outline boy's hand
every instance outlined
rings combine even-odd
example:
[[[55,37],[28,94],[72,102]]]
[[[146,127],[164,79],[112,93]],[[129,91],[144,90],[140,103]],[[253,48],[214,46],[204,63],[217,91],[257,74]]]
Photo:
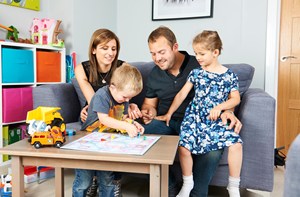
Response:
[[[132,120],[140,118],[143,116],[142,113],[136,104],[132,103],[129,104],[128,112],[129,118],[134,119]]]
[[[134,124],[131,124],[126,122],[125,125],[126,123],[126,129],[125,129],[129,136],[132,138],[138,135],[139,130],[138,129]]]
[[[211,110],[209,115],[209,119],[214,121],[218,119],[220,117],[222,109],[217,106],[215,107]]]
[[[145,129],[144,128],[142,125],[135,121],[133,121],[133,125],[137,127],[135,128],[137,128],[140,135],[142,135],[143,134]]]
[[[155,117],[156,120],[165,121],[167,126],[169,126],[170,118],[171,120],[171,115],[167,114],[164,115]]]

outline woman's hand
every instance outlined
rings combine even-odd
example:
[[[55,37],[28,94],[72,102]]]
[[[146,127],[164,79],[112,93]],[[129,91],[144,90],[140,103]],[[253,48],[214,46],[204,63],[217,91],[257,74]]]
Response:
[[[130,103],[128,108],[128,112],[129,118],[134,120],[142,117],[142,113],[136,104],[132,103]]]
[[[227,125],[227,121],[230,120],[230,124],[228,128],[231,129],[234,127],[234,133],[235,131],[238,135],[242,127],[242,124],[237,118],[234,114],[234,113],[228,110],[227,110],[223,112],[220,117],[221,117],[222,121],[224,125]]]
[[[81,111],[80,116],[81,121],[84,122],[86,121],[88,114],[88,105],[84,107],[83,108]]]

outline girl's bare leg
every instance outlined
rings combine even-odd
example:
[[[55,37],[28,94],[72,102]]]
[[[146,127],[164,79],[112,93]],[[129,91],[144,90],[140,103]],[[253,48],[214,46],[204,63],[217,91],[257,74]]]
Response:
[[[242,164],[242,144],[240,143],[236,143],[228,148],[228,156],[229,176],[229,180],[227,188],[230,197],[240,197],[239,189],[240,181],[240,175]]]
[[[183,185],[177,197],[188,197],[190,193],[193,188],[194,184],[192,172],[193,164],[193,160],[190,151],[183,147],[179,147],[179,154],[180,164],[182,169],[183,181]]]

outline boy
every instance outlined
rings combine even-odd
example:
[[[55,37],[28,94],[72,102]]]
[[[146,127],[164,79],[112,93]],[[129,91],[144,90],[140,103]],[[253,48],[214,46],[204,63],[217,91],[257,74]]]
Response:
[[[86,121],[82,126],[81,130],[94,131],[94,130],[101,131],[114,131],[112,130],[126,131],[130,137],[133,137],[143,130],[142,126],[136,122],[131,123],[131,120],[127,118],[129,100],[141,92],[143,86],[142,81],[142,77],[138,69],[126,63],[114,71],[112,76],[110,85],[102,88],[96,92],[91,101],[91,103],[88,109],[88,116]]]
[[[88,109],[88,116],[81,129],[89,131],[116,131],[127,132],[130,137],[134,137],[144,132],[144,128],[138,123],[128,118],[127,116],[129,100],[141,92],[143,86],[142,77],[137,68],[125,63],[113,71],[112,77],[109,85],[99,89],[95,94],[92,99]],[[98,180],[99,196],[109,196],[107,197],[119,196],[120,182],[120,177],[113,172],[105,171],[96,171],[97,179]],[[90,185],[95,171],[89,170],[75,169],[75,179],[73,185],[73,196],[86,196],[86,186]]]

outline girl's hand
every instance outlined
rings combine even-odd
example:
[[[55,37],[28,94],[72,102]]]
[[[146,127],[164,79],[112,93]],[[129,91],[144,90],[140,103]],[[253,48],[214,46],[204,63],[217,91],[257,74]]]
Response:
[[[218,119],[220,117],[222,109],[217,106],[215,107],[211,110],[209,115],[209,119],[214,121]]]
[[[141,118],[142,117],[142,113],[136,104],[132,103],[130,103],[128,108],[128,112],[129,118],[134,120],[135,119]]]
[[[171,115],[167,114],[164,115],[155,117],[156,120],[165,121],[167,126],[169,126],[169,123],[171,119]]]
[[[85,122],[87,118],[88,114],[88,105],[84,107],[83,108],[81,111],[80,116],[82,122]]]

